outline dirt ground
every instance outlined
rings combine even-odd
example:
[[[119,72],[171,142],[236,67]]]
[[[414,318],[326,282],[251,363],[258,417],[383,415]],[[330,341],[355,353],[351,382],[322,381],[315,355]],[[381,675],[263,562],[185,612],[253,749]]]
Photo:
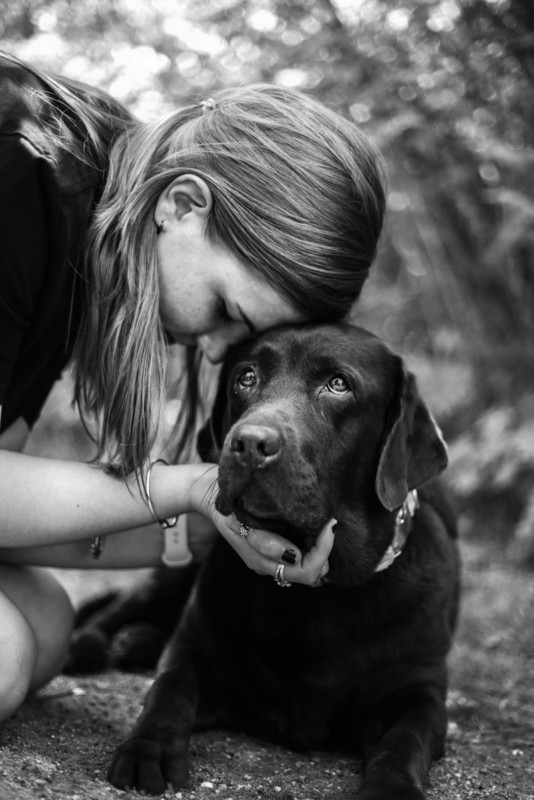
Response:
[[[499,800],[534,800],[534,698],[531,687],[534,660],[534,577],[509,566],[499,552],[488,553],[486,545],[464,545],[464,596],[461,622],[451,660],[450,719],[447,754],[431,771],[428,800],[464,800],[471,798]],[[0,731],[0,800],[133,800],[142,796],[136,792],[119,792],[106,782],[106,768],[115,746],[131,725],[152,677],[109,672],[83,679],[60,676],[31,699]],[[271,800],[337,800],[354,796],[360,780],[359,763],[347,754],[296,754],[244,736],[215,731],[193,737],[190,782],[182,792],[165,796],[194,800],[217,797],[221,800]],[[113,583],[128,584],[137,579],[137,574],[58,572],[76,603]]]

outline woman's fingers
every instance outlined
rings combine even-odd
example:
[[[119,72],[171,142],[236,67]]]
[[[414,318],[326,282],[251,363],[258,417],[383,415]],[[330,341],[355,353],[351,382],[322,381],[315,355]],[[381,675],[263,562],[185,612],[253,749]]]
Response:
[[[235,517],[222,518],[216,522],[222,534],[249,567],[260,574],[274,576],[279,565],[284,564],[284,576],[286,581],[305,584],[311,586],[318,586],[328,571],[328,559],[334,540],[333,528],[336,520],[331,520],[322,530],[312,548],[303,556],[297,547],[287,539],[275,534],[251,528],[242,527]]]
[[[236,551],[250,568],[261,574],[268,574],[273,575],[278,562],[289,564],[301,563],[302,555],[300,551],[293,543],[276,534],[241,525],[234,516],[226,517],[219,516],[215,521],[220,532]]]
[[[311,549],[305,553],[300,564],[292,566],[284,566],[284,580],[291,582],[303,583],[313,586],[319,586],[327,574],[329,569],[328,560],[334,541],[334,529],[337,521],[332,518],[323,528],[317,538],[315,543]]]
[[[291,542],[280,535],[257,529],[244,526],[244,530],[240,525],[239,533],[242,538],[246,539],[247,544],[259,554],[274,563],[282,562],[288,564],[300,564],[302,560],[302,555],[299,549]]]

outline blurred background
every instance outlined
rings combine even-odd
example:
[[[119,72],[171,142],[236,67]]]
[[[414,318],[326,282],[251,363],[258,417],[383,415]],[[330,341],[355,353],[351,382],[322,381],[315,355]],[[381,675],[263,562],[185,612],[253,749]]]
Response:
[[[354,120],[379,145],[388,166],[388,215],[377,262],[354,316],[406,356],[450,444],[451,466],[448,475],[458,497],[464,541],[483,542],[485,550],[524,568],[534,564],[534,5],[528,0],[197,0],[3,0],[0,24],[1,48],[46,68],[104,88],[146,120],[167,111],[193,92],[201,100],[221,86],[259,80],[305,89]],[[68,405],[68,381],[54,392],[30,445],[36,452],[58,452],[73,446],[85,453],[76,417]],[[67,438],[57,438],[67,422]]]

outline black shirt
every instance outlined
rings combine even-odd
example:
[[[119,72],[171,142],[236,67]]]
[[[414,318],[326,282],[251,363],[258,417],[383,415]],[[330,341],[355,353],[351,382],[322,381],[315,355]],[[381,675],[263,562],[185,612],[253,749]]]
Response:
[[[89,218],[104,177],[102,173],[77,160],[56,142],[44,87],[33,74],[0,56],[0,402],[2,406],[1,430],[5,429],[21,415],[31,426],[37,417],[51,387],[65,365],[71,351],[77,323],[76,274],[81,269],[85,235]]]

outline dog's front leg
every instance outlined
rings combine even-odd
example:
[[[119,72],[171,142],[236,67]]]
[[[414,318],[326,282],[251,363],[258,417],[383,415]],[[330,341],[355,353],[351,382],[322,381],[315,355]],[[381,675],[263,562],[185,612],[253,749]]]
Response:
[[[108,778],[115,787],[123,789],[132,788],[151,794],[162,794],[170,787],[175,790],[181,788],[188,779],[188,754],[191,731],[195,718],[198,696],[198,684],[192,659],[185,647],[163,666],[147,695],[143,710],[130,735],[115,751],[108,773]]]
[[[391,697],[390,706],[384,714],[384,725],[380,736],[374,736],[370,730],[365,746],[365,765],[362,785],[357,796],[358,800],[425,800],[424,788],[432,761],[442,755],[446,731],[447,721],[443,690],[437,686],[428,686],[403,692],[401,697]]]

